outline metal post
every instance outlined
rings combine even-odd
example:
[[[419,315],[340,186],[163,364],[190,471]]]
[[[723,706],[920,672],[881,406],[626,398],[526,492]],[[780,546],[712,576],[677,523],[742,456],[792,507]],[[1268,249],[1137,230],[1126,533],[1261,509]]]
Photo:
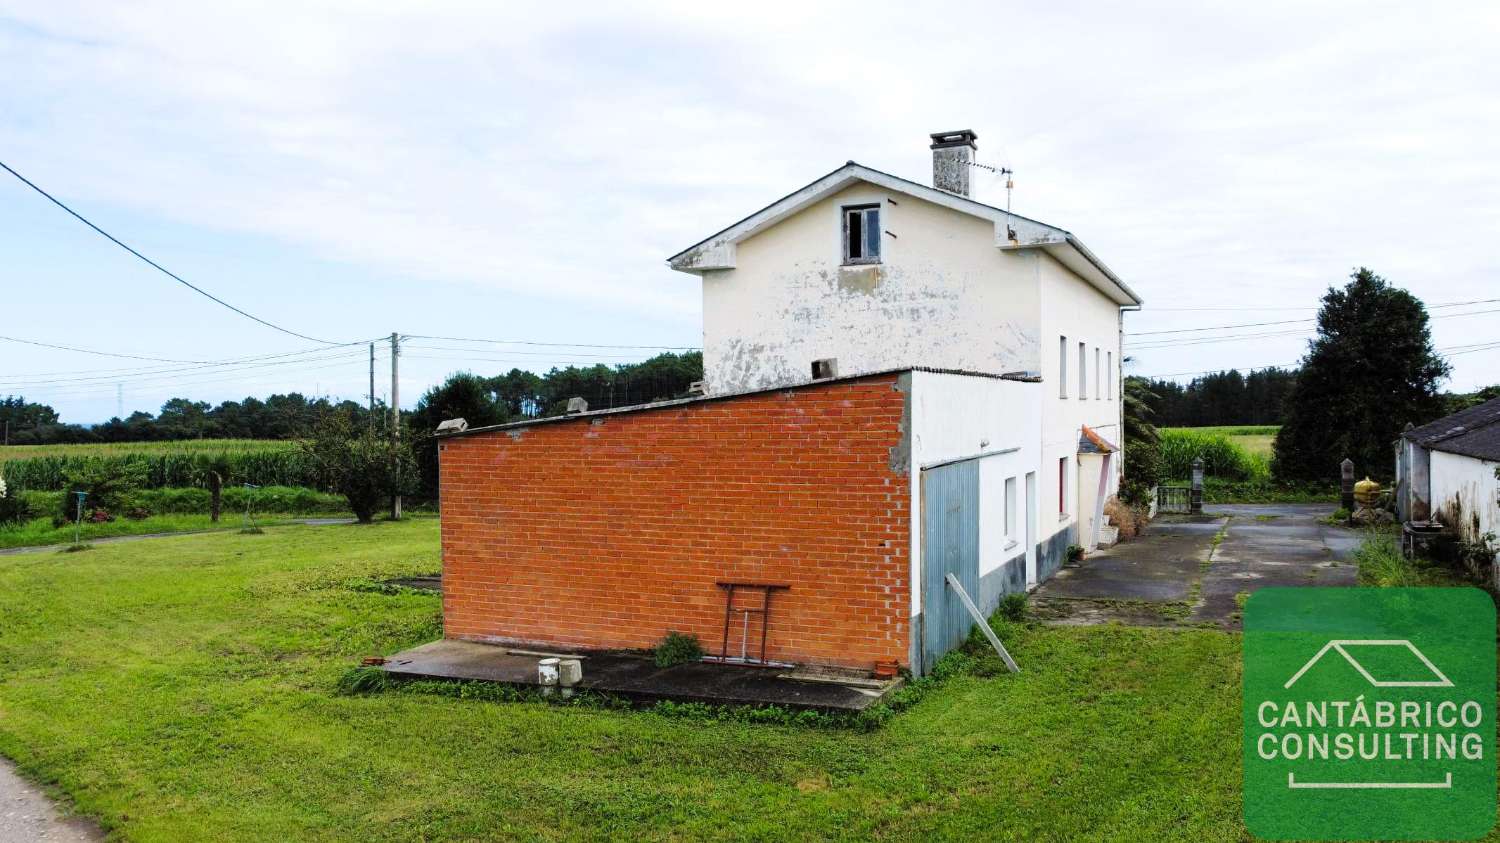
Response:
[[[249,533],[252,529],[251,503],[252,495],[252,491],[261,487],[247,483],[243,483],[242,486],[246,491],[245,512],[242,530]]]
[[[83,491],[74,491],[73,493],[77,498],[77,502],[75,508],[75,546],[81,544],[81,520],[84,501],[86,499],[87,493]]]
[[[400,420],[399,381],[399,334],[392,332],[391,337],[391,438],[393,444],[399,443]],[[393,494],[391,504],[391,520],[400,520],[402,516],[402,500],[400,494]],[[399,467],[398,461],[395,467]]]
[[[1201,513],[1202,509],[1204,474],[1204,464],[1201,457],[1194,460],[1192,467],[1192,474],[1189,507],[1191,513]]]
[[[1354,494],[1354,464],[1351,459],[1346,458],[1340,463],[1341,475],[1341,507],[1352,513],[1355,507]]]

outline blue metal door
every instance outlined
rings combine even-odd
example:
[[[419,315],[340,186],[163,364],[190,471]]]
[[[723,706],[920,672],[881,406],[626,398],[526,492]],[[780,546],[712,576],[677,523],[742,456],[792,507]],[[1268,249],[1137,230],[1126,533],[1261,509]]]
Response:
[[[921,476],[922,490],[921,538],[922,556],[922,640],[920,673],[928,673],[941,655],[965,641],[973,622],[959,598],[946,583],[946,575],[953,572],[970,595],[978,596],[979,506],[979,464],[976,459],[925,469]]]

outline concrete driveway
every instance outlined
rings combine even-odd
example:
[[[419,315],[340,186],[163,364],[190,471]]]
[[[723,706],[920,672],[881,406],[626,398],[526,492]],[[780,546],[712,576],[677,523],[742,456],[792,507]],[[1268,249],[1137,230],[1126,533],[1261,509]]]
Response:
[[[1163,516],[1148,526],[1143,535],[1089,555],[1077,565],[1067,566],[1033,593],[1031,602],[1036,616],[1057,624],[1089,624],[1115,622],[1138,625],[1197,625],[1239,629],[1242,602],[1254,590],[1267,586],[1353,586],[1358,572],[1348,558],[1360,540],[1355,532],[1322,524],[1320,520],[1333,512],[1333,505],[1292,505],[1208,505],[1201,516]]]

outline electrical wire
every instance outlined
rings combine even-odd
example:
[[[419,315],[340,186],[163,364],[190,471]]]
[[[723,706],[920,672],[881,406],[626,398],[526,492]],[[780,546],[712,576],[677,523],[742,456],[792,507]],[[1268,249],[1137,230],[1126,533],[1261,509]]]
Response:
[[[509,344],[548,347],[601,348],[682,351],[699,351],[702,347],[694,346],[633,345],[548,342],[521,340],[466,338],[411,334],[402,336],[409,339],[424,339],[454,342]]]
[[[266,360],[272,360],[325,354],[338,348],[348,348],[382,342],[382,339],[361,342],[341,344],[339,346],[208,361],[181,361],[188,365],[174,366],[133,367],[117,369],[60,371],[41,373],[20,373],[0,375],[0,384],[20,384],[28,382],[57,382],[99,380],[120,380],[138,376],[192,371]]]
[[[238,314],[282,333],[302,339],[327,345],[338,345],[338,343],[305,335],[265,320],[231,304],[184,279],[107,232],[65,204],[0,160],[0,166],[23,183],[75,218],[118,246],[182,285],[226,308]]]

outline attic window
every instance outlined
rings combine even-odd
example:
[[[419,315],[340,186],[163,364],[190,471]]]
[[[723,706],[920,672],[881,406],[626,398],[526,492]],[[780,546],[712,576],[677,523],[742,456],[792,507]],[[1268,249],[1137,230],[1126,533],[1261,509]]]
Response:
[[[842,209],[843,217],[843,263],[848,264],[880,263],[881,249],[880,206],[876,205],[847,206]]]

